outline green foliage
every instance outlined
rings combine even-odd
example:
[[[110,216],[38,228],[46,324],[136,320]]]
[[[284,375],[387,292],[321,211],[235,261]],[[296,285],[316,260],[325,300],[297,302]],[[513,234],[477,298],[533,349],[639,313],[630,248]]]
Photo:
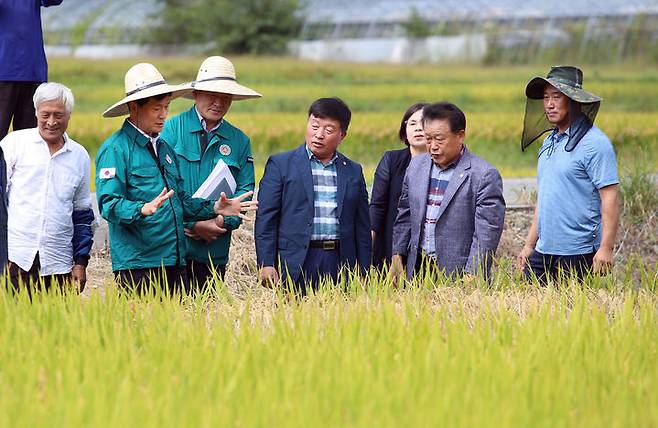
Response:
[[[657,176],[653,175],[651,170],[638,166],[621,178],[620,193],[624,216],[628,218],[632,223],[639,223],[652,216],[658,215],[658,189]]]
[[[301,301],[265,291],[254,292],[239,301],[218,284],[218,293],[177,299],[118,294],[113,287],[82,299],[74,293],[40,293],[31,302],[25,292],[13,296],[0,286],[0,426],[128,426],[153,427],[284,426],[288,427],[393,426],[601,427],[654,426],[658,423],[658,364],[658,298],[648,287],[658,273],[651,267],[636,289],[632,280],[607,290],[600,278],[583,287],[565,282],[558,288],[520,285],[508,276],[496,276],[493,286],[454,284],[443,276],[434,282],[420,281],[396,291],[386,277],[374,274],[363,280],[347,278],[343,289],[325,289]]]
[[[180,44],[193,43],[214,45],[215,49],[225,53],[278,54],[285,52],[286,44],[289,40],[297,35],[301,26],[301,21],[298,15],[300,5],[298,0],[244,0],[238,3],[227,0],[162,0],[165,4],[164,11],[161,15],[161,25],[154,30],[150,42],[162,44]]]
[[[411,12],[407,21],[402,23],[401,25],[404,30],[406,35],[411,38],[424,38],[430,36],[432,33],[432,29],[429,23],[423,19],[422,15],[420,14],[416,8],[412,8]]]

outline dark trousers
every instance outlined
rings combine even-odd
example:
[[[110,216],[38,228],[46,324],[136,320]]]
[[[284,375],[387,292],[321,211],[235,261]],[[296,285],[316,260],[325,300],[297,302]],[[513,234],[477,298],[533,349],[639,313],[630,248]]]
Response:
[[[40,83],[30,82],[0,82],[0,139],[4,138],[8,132],[10,124],[13,119],[13,131],[17,130],[36,127],[37,124],[33,102],[33,96],[36,89]]]
[[[192,260],[187,260],[187,264],[186,268],[187,276],[191,284],[196,290],[203,291],[211,283],[214,276],[218,274],[223,282],[225,278],[226,265],[212,265]]]
[[[535,250],[528,259],[528,263],[524,270],[525,277],[529,279],[535,276],[541,284],[545,284],[549,278],[554,280],[558,278],[561,273],[567,276],[573,274],[580,280],[591,271],[593,262],[594,252],[586,254],[566,256],[546,254],[541,253]]]
[[[45,290],[51,289],[53,285],[60,286],[72,280],[71,274],[58,274],[40,277],[40,264],[38,252],[29,271],[22,270],[16,263],[9,261],[8,267],[10,279],[10,281],[15,291],[19,290],[21,286],[26,288],[30,293],[32,289],[39,289],[41,286],[39,282],[43,279],[43,286]]]
[[[414,275],[423,279],[424,275],[428,275],[432,278],[439,278],[439,271],[436,258],[428,255],[422,250],[418,252],[414,269]],[[449,273],[443,272],[454,280],[461,278],[464,269],[459,269]]]
[[[134,291],[139,294],[154,294],[157,283],[162,290],[170,295],[177,293],[181,294],[190,292],[190,284],[187,277],[186,268],[179,266],[165,266],[167,267],[134,269],[122,270],[114,272],[116,282],[120,289],[127,291]]]
[[[338,248],[332,249],[313,248],[309,248],[302,268],[302,272],[296,284],[296,292],[300,292],[302,295],[306,295],[309,289],[317,290],[320,282],[324,278],[329,278],[335,283],[338,277],[339,263],[339,252]]]

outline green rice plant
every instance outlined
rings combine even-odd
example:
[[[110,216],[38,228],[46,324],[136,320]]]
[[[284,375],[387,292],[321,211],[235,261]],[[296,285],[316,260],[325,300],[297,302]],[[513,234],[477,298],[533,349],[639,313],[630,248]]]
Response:
[[[478,283],[456,283],[439,275],[431,281],[414,282],[396,289],[386,274],[371,272],[367,277],[347,276],[340,287],[325,287],[301,300],[279,292],[251,289],[244,298],[237,299],[220,286],[205,294],[172,299],[119,293],[112,287],[81,299],[76,293],[52,291],[38,294],[30,300],[25,292],[15,295],[0,287],[0,425],[5,426],[182,426],[431,426],[638,426],[652,426],[658,423],[658,400],[653,392],[658,386],[658,301],[648,282],[605,288],[594,278],[585,286],[568,282],[557,287],[517,286],[514,276],[500,271],[491,287]],[[647,280],[655,282],[657,268],[647,267]]]
[[[658,215],[658,184],[657,177],[649,170],[640,166],[629,171],[621,177],[620,192],[623,213],[631,222],[636,224],[641,222],[652,216]]]

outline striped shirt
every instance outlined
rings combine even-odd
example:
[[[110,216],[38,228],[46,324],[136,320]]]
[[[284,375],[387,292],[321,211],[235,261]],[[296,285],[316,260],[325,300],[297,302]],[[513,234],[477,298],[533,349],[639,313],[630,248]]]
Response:
[[[314,202],[313,232],[311,236],[311,240],[334,240],[339,239],[337,208],[337,174],[335,162],[337,158],[337,154],[325,165],[306,147],[307,152],[311,166],[313,180]]]
[[[436,164],[432,163],[431,172],[427,194],[425,221],[424,222],[421,233],[421,247],[427,256],[435,257],[436,252],[435,245],[435,231],[439,213],[445,192],[464,151],[463,148],[460,154],[456,160],[444,169],[439,168]]]

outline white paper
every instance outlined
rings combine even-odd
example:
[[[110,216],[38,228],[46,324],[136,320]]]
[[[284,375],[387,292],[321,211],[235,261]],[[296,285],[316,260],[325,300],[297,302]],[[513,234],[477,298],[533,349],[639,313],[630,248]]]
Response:
[[[236,189],[236,183],[234,178],[231,173],[229,168],[225,162],[221,158],[217,163],[208,177],[199,187],[192,197],[214,200],[219,199],[221,192],[225,193],[227,197],[232,197]]]

